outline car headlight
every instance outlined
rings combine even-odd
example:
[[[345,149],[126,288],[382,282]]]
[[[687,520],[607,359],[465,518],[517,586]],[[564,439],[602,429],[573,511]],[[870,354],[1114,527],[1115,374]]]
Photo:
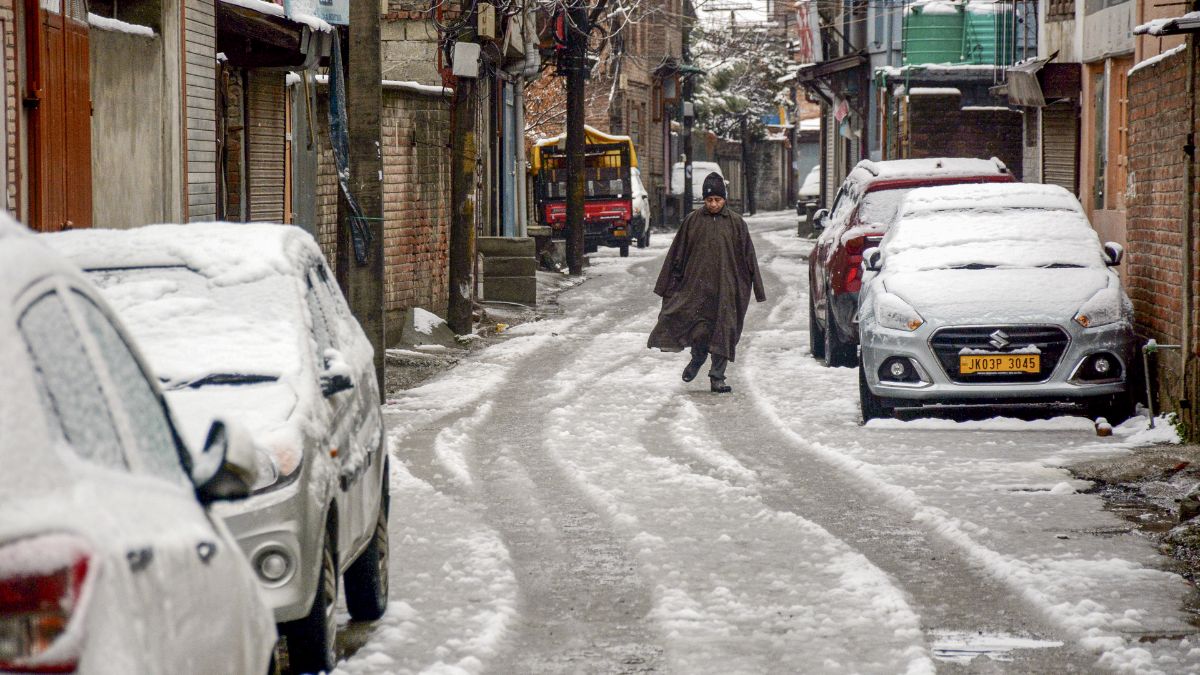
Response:
[[[875,314],[877,323],[882,327],[911,332],[916,330],[924,324],[924,320],[912,306],[895,294],[884,292],[875,296]]]
[[[1121,320],[1123,313],[1123,304],[1121,295],[1118,288],[1106,288],[1099,291],[1083,304],[1073,318],[1075,322],[1085,328],[1091,328],[1110,324]]]
[[[279,469],[273,457],[264,449],[258,448],[255,453],[255,463],[257,474],[257,479],[251,489],[252,492],[257,492],[272,485],[278,481],[280,474]]]

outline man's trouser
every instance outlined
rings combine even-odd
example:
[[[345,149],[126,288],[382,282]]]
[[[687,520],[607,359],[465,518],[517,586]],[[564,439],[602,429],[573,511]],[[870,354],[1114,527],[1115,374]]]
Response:
[[[707,359],[709,355],[708,348],[709,339],[711,334],[711,327],[708,321],[700,321],[693,329],[690,336],[691,340],[691,365],[697,372]],[[725,377],[725,371],[728,361],[727,357],[712,355],[712,359],[709,372],[709,379],[724,383]]]

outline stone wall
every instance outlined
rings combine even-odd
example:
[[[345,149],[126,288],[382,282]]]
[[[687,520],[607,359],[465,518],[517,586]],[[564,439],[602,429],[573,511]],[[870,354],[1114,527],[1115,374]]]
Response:
[[[385,283],[384,287],[386,331],[389,336],[399,336],[405,310],[415,306],[445,316],[448,298],[448,262],[450,218],[450,158],[448,149],[450,98],[416,92],[408,89],[385,88],[383,95],[382,126]],[[318,241],[331,264],[335,262],[338,189],[327,125],[320,125],[317,194]],[[318,114],[321,120],[327,115],[327,96],[322,92]]]
[[[1001,107],[961,107],[961,95],[948,93],[910,95],[908,103],[907,157],[914,158],[936,157],[969,157],[984,158],[997,157],[1005,163],[1014,176],[1023,176],[1023,117],[1020,112]]]

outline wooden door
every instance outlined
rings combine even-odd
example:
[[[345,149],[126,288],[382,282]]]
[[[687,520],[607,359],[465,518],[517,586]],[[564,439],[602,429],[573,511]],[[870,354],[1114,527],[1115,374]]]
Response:
[[[92,226],[92,196],[90,144],[91,114],[87,10],[85,0],[26,0],[27,43],[29,48],[26,106],[30,109],[30,194],[29,225],[35,230],[52,231]]]

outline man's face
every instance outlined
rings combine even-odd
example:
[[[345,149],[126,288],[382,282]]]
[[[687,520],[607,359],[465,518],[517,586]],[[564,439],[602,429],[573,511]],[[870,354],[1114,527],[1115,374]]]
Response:
[[[726,201],[724,197],[716,196],[707,196],[704,201],[705,206],[709,213],[715,214],[721,211],[724,206]]]

